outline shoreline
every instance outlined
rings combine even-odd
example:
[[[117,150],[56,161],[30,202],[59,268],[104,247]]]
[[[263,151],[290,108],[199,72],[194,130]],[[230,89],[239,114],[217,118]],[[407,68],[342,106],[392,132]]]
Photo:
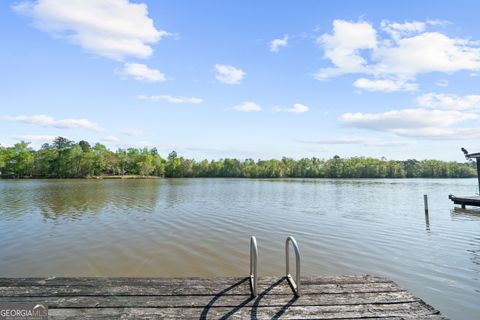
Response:
[[[110,175],[106,175],[104,176],[96,176],[74,177],[1,177],[0,175],[0,180],[28,180],[59,179],[63,180],[70,179],[88,179],[86,180],[93,179],[93,180],[112,179],[120,180],[127,179],[164,179],[164,177],[154,176],[129,175],[120,176]]]
[[[401,180],[408,180],[419,179],[417,180],[430,179],[473,179],[477,177],[236,177],[220,176],[188,177],[171,177],[149,176],[131,175],[117,176],[108,175],[104,176],[97,176],[75,177],[0,177],[0,180],[55,180],[83,179],[88,180],[117,180],[140,179],[138,180],[147,179],[219,179],[246,179],[275,180],[302,179],[334,180],[380,180],[384,179]]]
[[[163,179],[163,177],[153,176],[130,175],[117,176],[115,175],[106,175],[104,176],[96,176],[80,177],[79,179],[126,179]],[[69,179],[67,178],[59,178],[62,179]]]

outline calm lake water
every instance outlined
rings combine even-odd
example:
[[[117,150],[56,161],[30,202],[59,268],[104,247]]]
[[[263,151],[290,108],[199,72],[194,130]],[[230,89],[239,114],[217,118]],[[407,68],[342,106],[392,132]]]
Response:
[[[259,275],[282,275],[284,271],[284,242],[287,235],[294,235],[302,252],[302,275],[373,274],[389,277],[430,303],[452,319],[480,319],[480,211],[455,209],[447,197],[450,192],[456,195],[473,195],[476,191],[476,179],[352,180],[307,179],[267,180],[225,179],[157,179],[152,180],[48,180],[0,181],[0,277],[47,276],[147,276],[170,277],[195,276],[246,276],[249,271],[249,236],[256,235],[259,248]],[[427,224],[423,209],[423,194],[429,194],[430,216]]]

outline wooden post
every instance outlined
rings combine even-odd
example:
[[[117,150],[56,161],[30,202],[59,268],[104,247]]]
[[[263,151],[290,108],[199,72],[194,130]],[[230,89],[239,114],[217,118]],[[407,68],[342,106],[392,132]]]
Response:
[[[429,231],[430,231],[429,213],[428,210],[428,197],[425,193],[424,198],[424,202],[425,218],[426,230]]]
[[[428,214],[428,197],[425,193],[424,198],[424,204],[425,214]]]
[[[429,216],[428,211],[425,211],[425,218],[426,230],[429,231],[430,231],[430,227]]]

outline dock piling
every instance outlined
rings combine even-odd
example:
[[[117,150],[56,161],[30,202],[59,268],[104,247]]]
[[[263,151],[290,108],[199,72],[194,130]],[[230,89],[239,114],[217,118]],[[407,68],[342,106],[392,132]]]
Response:
[[[424,204],[425,214],[428,215],[428,197],[425,193],[424,198]]]

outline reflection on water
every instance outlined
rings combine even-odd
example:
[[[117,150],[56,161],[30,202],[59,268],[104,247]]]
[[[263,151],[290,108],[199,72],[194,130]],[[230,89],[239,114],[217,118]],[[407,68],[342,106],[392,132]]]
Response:
[[[480,208],[470,207],[472,208],[463,209],[460,207],[456,207],[451,210],[451,214],[453,218],[462,218],[470,220],[480,220]]]
[[[425,228],[427,232],[430,232],[430,220],[428,211],[425,211]]]
[[[58,180],[53,183],[53,181],[28,181],[29,185],[26,189],[22,181],[8,181],[4,183],[11,183],[11,188],[4,188],[7,186],[0,185],[0,190],[4,191],[0,199],[9,206],[0,209],[1,219],[17,219],[30,213],[32,209],[37,209],[45,219],[76,219],[85,214],[92,215],[100,214],[106,210],[132,210],[153,211],[157,204],[160,185],[153,180],[146,180],[139,184],[132,184],[127,181],[115,181],[115,188],[108,187],[101,181],[95,180],[91,181],[83,180]]]
[[[153,180],[58,180],[0,181],[0,276],[158,276],[165,277],[198,276],[242,276],[248,273],[249,235],[256,235],[259,248],[259,275],[282,275],[284,271],[284,240],[287,235],[294,235],[299,243],[302,256],[302,271],[303,275],[366,273],[382,275],[394,279],[454,319],[471,319],[480,312],[480,210],[453,209],[447,194],[469,194],[476,179],[460,180],[359,180],[299,179],[264,180],[228,179],[157,179]],[[428,194],[430,202],[429,215],[424,215],[423,194]]]

